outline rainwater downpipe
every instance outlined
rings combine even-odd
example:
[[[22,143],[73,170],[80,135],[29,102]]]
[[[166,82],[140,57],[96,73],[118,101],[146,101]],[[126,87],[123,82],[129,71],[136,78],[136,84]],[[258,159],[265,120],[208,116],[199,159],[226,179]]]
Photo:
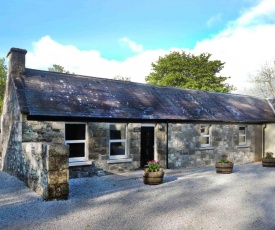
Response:
[[[265,145],[265,132],[266,124],[263,124],[262,127],[262,159],[264,157]]]
[[[165,123],[167,124],[166,133],[166,165],[167,169],[169,169],[168,164],[168,130],[169,124],[168,126],[168,121]]]

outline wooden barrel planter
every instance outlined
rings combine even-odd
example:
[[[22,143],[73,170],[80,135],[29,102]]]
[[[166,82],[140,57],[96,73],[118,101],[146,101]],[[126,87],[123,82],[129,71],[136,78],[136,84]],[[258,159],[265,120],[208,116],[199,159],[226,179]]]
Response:
[[[143,180],[144,184],[155,185],[161,184],[163,181],[164,171],[150,172],[148,172],[144,171],[143,174]]]
[[[220,163],[216,162],[215,166],[216,168],[216,172],[219,173],[224,174],[228,174],[232,173],[233,169],[233,166],[235,164],[231,162],[227,163]]]
[[[275,167],[275,158],[268,159],[264,158],[262,158],[262,166],[265,167]]]

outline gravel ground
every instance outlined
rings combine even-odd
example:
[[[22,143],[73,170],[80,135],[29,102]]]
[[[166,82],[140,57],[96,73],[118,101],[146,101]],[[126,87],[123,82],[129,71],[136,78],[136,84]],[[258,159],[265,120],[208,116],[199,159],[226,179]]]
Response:
[[[75,179],[70,180],[70,199],[65,201],[44,201],[36,194],[27,188],[21,181],[0,171],[0,229],[102,229],[106,230],[111,229],[207,229],[220,229],[248,230],[255,229],[275,229],[275,168],[263,168],[260,163],[235,165],[233,174],[216,174],[213,166],[195,169],[186,169],[179,171],[169,171],[165,174],[164,183],[156,186],[144,185],[141,178],[133,178],[137,175],[141,175],[141,171],[130,174],[125,174],[118,176],[110,176]]]

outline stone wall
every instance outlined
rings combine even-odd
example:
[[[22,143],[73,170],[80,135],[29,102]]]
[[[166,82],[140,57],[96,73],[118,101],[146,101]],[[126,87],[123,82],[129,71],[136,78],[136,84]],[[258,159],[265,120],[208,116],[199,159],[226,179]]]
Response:
[[[3,103],[1,125],[1,143],[2,141],[0,153],[2,160],[2,169],[15,176],[22,179],[24,177],[23,173],[22,164],[22,154],[18,154],[18,152],[21,152],[21,141],[22,137],[21,120],[22,119],[18,99],[16,95],[16,88],[22,87],[22,82],[21,75],[25,70],[25,54],[28,52],[25,50],[12,48],[7,56],[8,60],[8,68],[7,79]],[[19,98],[20,100],[23,98]]]
[[[43,184],[44,189],[43,196],[47,199],[67,199],[69,194],[69,160],[68,162],[69,156],[69,147],[65,145],[59,144],[54,145],[47,145],[47,152],[45,160],[44,160],[47,173],[47,183]]]
[[[14,113],[13,119],[5,118],[5,122],[10,122],[10,126],[6,125],[4,129],[10,128],[11,135],[4,136],[4,143],[8,143],[9,148],[7,148],[3,165],[4,170],[26,182],[28,186],[40,194],[46,199],[66,199],[69,193],[69,178],[88,177],[96,175],[104,175],[110,173],[116,173],[140,169],[141,123],[131,123],[127,124],[127,151],[128,155],[126,159],[114,160],[109,160],[109,123],[91,122],[87,122],[88,138],[87,136],[88,152],[88,161],[82,166],[69,166],[69,151],[68,146],[64,145],[65,127],[65,122],[39,121],[29,121],[25,115],[16,116],[18,109],[16,106],[10,108],[12,114]],[[164,124],[155,124],[155,157],[165,169],[168,163],[168,168],[175,168],[201,166],[214,164],[221,153],[229,153],[229,159],[235,162],[250,162],[255,160],[260,153],[261,148],[255,146],[257,134],[261,133],[261,125],[246,125],[247,129],[247,143],[244,147],[238,145],[239,126],[235,124],[211,124],[211,146],[206,148],[201,148],[200,143],[200,124]],[[167,149],[169,154],[167,160]]]
[[[68,147],[64,145],[64,130],[63,125],[58,122],[51,122],[29,121],[25,115],[20,115],[19,108],[15,105],[17,103],[9,104],[7,111],[10,111],[10,116],[6,116],[3,120],[3,132],[8,135],[2,135],[3,141],[3,170],[25,182],[30,188],[43,196],[46,200],[55,199],[66,199],[69,193],[68,188],[69,171],[68,166],[69,152]],[[14,96],[11,92],[11,98]]]
[[[84,169],[84,174],[91,175],[105,174],[117,172],[121,172],[138,169],[140,166],[140,132],[135,132],[134,129],[136,127],[140,127],[140,124],[136,124],[132,123],[128,124],[127,131],[127,154],[128,152],[127,160],[113,161],[109,160],[109,123],[94,123],[90,122],[92,123],[88,123],[89,143],[89,160],[92,160],[94,166],[89,168],[85,167],[81,168]],[[70,173],[71,177],[73,177],[71,172],[76,171],[80,172],[81,171],[80,167],[71,167]]]
[[[211,146],[202,148],[200,144],[200,124],[169,124],[168,139],[168,168],[174,168],[189,167],[211,165],[215,164],[220,154],[225,153],[229,154],[229,159],[235,162],[252,162],[256,160],[261,153],[261,152],[255,150],[256,133],[260,130],[257,125],[246,125],[247,129],[247,141],[246,145],[242,146],[239,145],[239,125],[233,124],[211,124]]]
[[[39,194],[43,196],[43,198],[47,200],[56,199],[67,199],[69,194],[69,168],[68,164],[69,152],[68,146],[60,144],[54,144],[38,142],[24,142],[22,145],[23,160],[22,165],[24,172],[24,180],[30,188]]]
[[[88,158],[92,161],[91,165],[87,166],[74,166],[70,167],[70,178],[84,177],[86,176],[103,175],[111,173],[119,173],[127,171],[136,170],[140,168],[141,135],[140,128],[142,123],[128,123],[127,128],[127,152],[128,154],[127,159],[115,160],[109,160],[109,123],[89,122],[88,125],[88,145],[89,153]],[[157,126],[155,127],[156,149],[156,158],[159,160],[162,167],[166,168],[166,160],[167,142],[166,135],[167,125],[163,123],[163,129],[159,130]]]
[[[66,199],[69,193],[68,189],[69,181],[69,166],[68,168],[69,151],[68,146],[64,145],[64,122],[36,121],[27,120],[25,114],[22,118],[22,154],[24,158],[22,164],[25,169],[24,174],[26,178],[24,180],[28,185],[32,189],[43,196],[46,199]]]
[[[157,158],[162,168],[167,168],[167,147],[167,124],[163,123],[164,124],[160,123],[156,125],[155,130],[155,136],[156,142],[155,146],[156,148]],[[161,124],[161,128],[159,128],[160,126]]]
[[[12,80],[8,77],[7,85],[8,87],[6,88],[3,106],[2,122],[1,126],[2,146],[2,169],[10,174],[19,178],[22,180],[24,178],[24,174],[23,169],[21,163],[23,159],[21,154],[16,154],[21,152],[22,130],[22,119],[17,98],[15,92],[15,87]]]

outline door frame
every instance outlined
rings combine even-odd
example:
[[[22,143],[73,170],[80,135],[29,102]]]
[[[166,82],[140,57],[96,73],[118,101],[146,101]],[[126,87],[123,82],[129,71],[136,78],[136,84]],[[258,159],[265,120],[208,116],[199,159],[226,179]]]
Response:
[[[143,123],[142,122],[141,127],[150,127],[154,128],[154,150],[153,154],[154,160],[158,160],[155,158],[157,158],[156,149],[156,134],[155,130],[156,124],[154,123]],[[141,139],[140,141],[140,149],[141,147]]]

